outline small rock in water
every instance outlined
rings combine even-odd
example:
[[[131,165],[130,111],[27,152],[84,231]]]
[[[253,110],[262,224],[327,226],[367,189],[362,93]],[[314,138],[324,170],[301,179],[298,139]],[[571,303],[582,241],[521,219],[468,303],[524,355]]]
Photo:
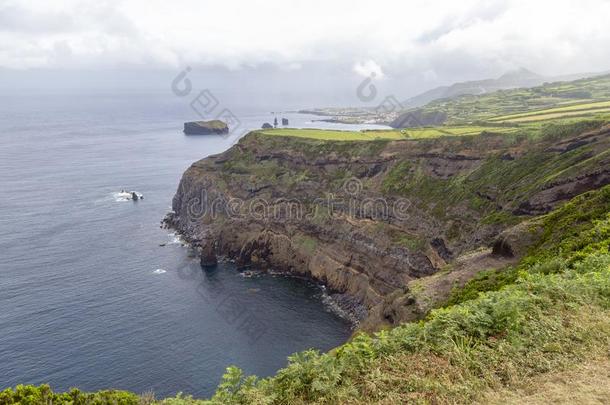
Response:
[[[118,200],[122,201],[131,200],[136,201],[144,199],[144,196],[140,193],[136,191],[131,191],[122,189],[120,192],[115,194],[115,196]]]
[[[209,241],[207,243],[203,244],[201,253],[200,262],[201,267],[205,269],[208,268],[212,268],[216,266],[218,262],[216,255],[214,251],[213,242]]]

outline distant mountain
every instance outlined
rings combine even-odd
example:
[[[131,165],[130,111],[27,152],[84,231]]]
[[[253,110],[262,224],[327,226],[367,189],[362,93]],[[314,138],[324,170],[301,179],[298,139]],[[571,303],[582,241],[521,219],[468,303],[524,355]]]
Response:
[[[524,87],[534,87],[542,84],[550,79],[530,71],[524,68],[522,68],[512,71],[510,71],[495,79],[489,79],[461,82],[448,86],[440,86],[403,101],[404,108],[411,108],[423,106],[428,103],[434,100],[448,98],[454,98],[463,95],[478,95],[500,90]]]

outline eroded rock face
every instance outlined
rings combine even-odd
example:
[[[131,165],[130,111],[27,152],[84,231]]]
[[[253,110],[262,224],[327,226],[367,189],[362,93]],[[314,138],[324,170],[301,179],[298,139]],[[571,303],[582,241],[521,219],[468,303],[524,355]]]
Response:
[[[610,131],[607,127],[583,136],[588,142],[577,147],[563,147],[583,140],[579,134],[558,144],[544,141],[508,141],[500,135],[422,141],[328,142],[250,134],[226,152],[196,162],[185,172],[173,201],[173,212],[167,222],[192,241],[214,241],[199,243],[206,263],[217,255],[225,255],[236,260],[237,264],[310,277],[323,283],[349,303],[351,313],[360,318],[369,317],[363,322],[368,329],[415,319],[425,312],[406,287],[415,280],[441,277],[436,285],[443,285],[441,270],[469,251],[494,245],[494,253],[514,259],[523,253],[528,243],[519,232],[501,233],[535,213],[543,213],[577,194],[608,183]],[[503,259],[489,259],[493,263],[503,263]],[[462,269],[463,274],[470,275],[469,269]]]
[[[541,235],[542,230],[539,223],[538,218],[530,220],[526,220],[516,225],[505,230],[499,234],[492,244],[492,254],[498,256],[509,258],[521,257],[526,255],[528,249],[538,240]]]
[[[492,244],[492,254],[499,256],[514,258],[515,254],[511,245],[505,238],[500,237]]]

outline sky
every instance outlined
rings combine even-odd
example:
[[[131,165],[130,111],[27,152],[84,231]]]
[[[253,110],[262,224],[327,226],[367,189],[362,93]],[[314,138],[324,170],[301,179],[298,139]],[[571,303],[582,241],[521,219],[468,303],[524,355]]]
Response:
[[[485,1],[479,0],[443,1],[275,0],[258,1],[216,0],[0,0],[0,85],[30,78],[32,83],[57,83],[69,75],[84,78],[78,83],[106,83],[115,80],[141,84],[163,82],[187,66],[218,83],[235,81],[256,88],[263,80],[266,87],[333,94],[351,94],[354,84],[373,73],[380,86],[407,96],[441,84],[499,76],[504,72],[522,67],[547,76],[610,70],[610,32],[607,28],[610,4],[607,0],[577,0],[530,1],[512,0]]]

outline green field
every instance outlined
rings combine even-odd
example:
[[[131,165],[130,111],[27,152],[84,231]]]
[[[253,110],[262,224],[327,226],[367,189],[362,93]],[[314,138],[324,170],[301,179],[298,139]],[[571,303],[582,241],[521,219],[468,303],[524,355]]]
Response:
[[[506,134],[515,132],[519,129],[516,127],[472,126],[440,126],[436,127],[414,128],[400,130],[402,134],[411,139],[417,139],[436,138],[446,136],[470,136],[479,135],[484,132],[502,133]]]
[[[327,130],[317,129],[293,129],[287,128],[263,130],[257,132],[269,136],[293,137],[333,141],[361,141],[384,140],[422,139],[433,138],[437,138],[445,136],[467,136],[478,135],[485,131],[497,133],[511,133],[515,132],[519,129],[515,127],[458,126],[415,128],[403,130],[374,130],[352,131]]]
[[[478,121],[491,121],[496,122],[515,119],[537,114],[576,111],[582,111],[596,108],[601,112],[607,112],[610,107],[610,75],[596,77],[567,82],[548,83],[538,87],[507,90],[503,90],[481,95],[466,95],[451,99],[444,99],[433,101],[420,109],[425,113],[431,113],[441,111],[447,114],[446,125],[467,124]],[[540,119],[547,119],[558,118],[554,116]],[[529,122],[535,119],[528,119],[523,122]]]
[[[558,113],[540,114],[502,121],[505,122],[523,122],[521,123],[530,122],[543,121],[548,120],[565,118],[576,117],[590,117],[610,113],[610,107],[601,109],[587,110]]]
[[[397,140],[406,138],[398,131],[389,130],[387,131],[346,131],[332,130],[310,129],[293,129],[288,128],[284,129],[273,129],[258,131],[259,133],[270,136],[279,136],[305,138],[321,140],[338,141],[361,141],[384,140]]]
[[[539,110],[516,114],[502,116],[491,118],[490,121],[495,122],[527,122],[550,119],[583,115],[587,115],[610,112],[610,101],[601,101],[601,102],[574,104],[568,106]]]
[[[364,141],[387,140],[424,139],[452,136],[474,136],[485,133],[537,135],[542,127],[550,122],[561,124],[568,122],[596,119],[610,119],[610,75],[596,77],[567,82],[548,83],[538,87],[496,91],[492,93],[480,95],[466,95],[451,99],[436,100],[419,109],[425,113],[440,112],[446,113],[448,118],[444,125],[426,127],[386,130],[345,131],[325,129],[297,129],[283,128],[256,131],[264,135],[302,138],[331,141]]]

